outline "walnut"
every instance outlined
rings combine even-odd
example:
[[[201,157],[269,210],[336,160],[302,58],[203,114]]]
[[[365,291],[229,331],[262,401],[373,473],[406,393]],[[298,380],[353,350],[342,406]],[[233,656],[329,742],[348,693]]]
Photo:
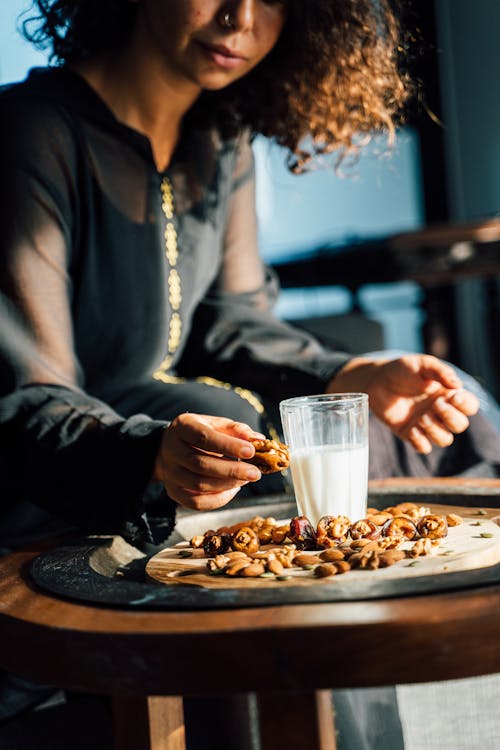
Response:
[[[374,549],[368,550],[369,551],[362,550],[353,554],[349,558],[349,563],[351,567],[355,568],[371,570],[376,570],[379,566],[379,553]]]
[[[432,543],[431,539],[425,538],[421,538],[414,542],[414,543],[407,553],[409,557],[415,558],[419,556],[425,556],[430,554],[432,550]]]

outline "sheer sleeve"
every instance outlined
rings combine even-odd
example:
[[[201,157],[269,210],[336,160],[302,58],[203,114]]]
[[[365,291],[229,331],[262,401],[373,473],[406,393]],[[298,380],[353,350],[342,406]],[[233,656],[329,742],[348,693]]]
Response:
[[[179,369],[182,373],[193,375],[201,371],[257,391],[263,395],[277,400],[299,394],[322,391],[334,374],[350,358],[347,354],[327,350],[308,334],[278,320],[272,310],[279,292],[278,280],[272,270],[265,267],[259,254],[255,202],[255,180],[253,154],[249,141],[242,138],[234,166],[232,191],[228,210],[223,261],[218,277],[197,310],[190,337]]]
[[[78,220],[76,205],[78,162],[73,136],[66,118],[40,99],[34,121],[32,104],[25,108],[23,101],[2,101],[0,112],[1,188],[0,223],[2,227],[0,265],[0,479],[4,508],[22,500],[36,504],[72,524],[92,529],[114,529],[142,515],[141,494],[146,490],[164,424],[140,415],[125,420],[105,404],[86,393],[81,371],[74,349],[71,306],[72,286],[68,271]]]

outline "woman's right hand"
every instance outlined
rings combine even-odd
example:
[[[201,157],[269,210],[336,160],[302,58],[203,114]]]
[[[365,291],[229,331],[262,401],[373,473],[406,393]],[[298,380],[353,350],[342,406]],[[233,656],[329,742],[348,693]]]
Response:
[[[165,429],[155,463],[153,476],[163,484],[169,497],[184,507],[202,511],[212,510],[222,506],[232,500],[242,486],[251,481],[256,481],[261,478],[261,472],[254,466],[244,462],[245,458],[251,458],[255,452],[252,444],[247,441],[251,438],[263,438],[262,434],[254,432],[248,425],[225,418],[191,413],[184,413],[175,418]]]

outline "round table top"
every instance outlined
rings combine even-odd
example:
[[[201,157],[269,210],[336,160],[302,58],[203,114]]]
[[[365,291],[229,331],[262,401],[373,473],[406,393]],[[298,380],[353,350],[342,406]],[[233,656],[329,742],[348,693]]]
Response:
[[[364,601],[288,605],[209,611],[135,611],[71,602],[38,590],[26,571],[33,558],[48,547],[46,541],[0,559],[0,666],[20,675],[71,689],[105,693],[180,694],[206,695],[229,692],[371,686],[451,679],[500,672],[500,583],[446,593]],[[61,539],[51,541],[52,546],[61,543]]]

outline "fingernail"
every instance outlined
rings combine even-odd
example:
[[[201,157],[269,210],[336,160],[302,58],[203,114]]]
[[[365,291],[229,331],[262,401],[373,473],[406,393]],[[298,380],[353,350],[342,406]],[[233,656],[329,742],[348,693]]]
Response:
[[[428,427],[432,424],[432,420],[428,414],[424,414],[420,417],[419,422],[419,426],[422,427]]]
[[[253,468],[248,469],[246,476],[248,480],[252,481],[256,480],[260,478],[260,472],[257,468],[251,467]]]
[[[461,404],[464,402],[465,396],[464,392],[461,390],[456,390],[449,398],[449,400],[451,400],[456,404]]]
[[[240,457],[243,458],[248,458],[252,457],[254,453],[254,449],[249,445],[245,446],[240,449]]]

